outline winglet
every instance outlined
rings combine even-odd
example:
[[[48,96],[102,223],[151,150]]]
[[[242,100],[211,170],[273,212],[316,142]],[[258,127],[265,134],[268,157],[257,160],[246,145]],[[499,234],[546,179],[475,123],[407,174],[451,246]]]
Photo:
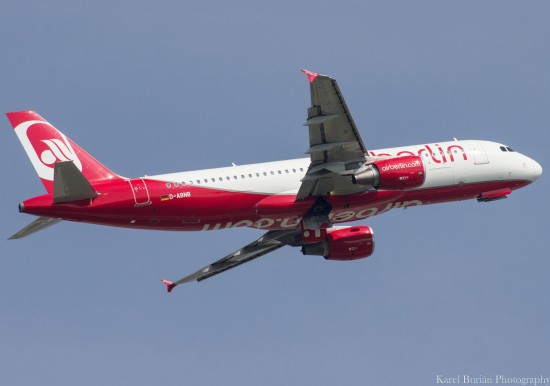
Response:
[[[176,284],[172,282],[165,279],[160,280],[167,286],[167,292],[169,292],[169,294],[172,290],[176,285]]]
[[[312,83],[319,75],[320,74],[307,70],[303,69],[300,71],[307,75],[309,83]]]

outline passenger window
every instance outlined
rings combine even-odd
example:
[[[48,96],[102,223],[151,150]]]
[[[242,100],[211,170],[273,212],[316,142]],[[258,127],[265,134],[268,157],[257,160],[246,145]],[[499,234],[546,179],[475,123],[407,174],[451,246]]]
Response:
[[[267,173],[265,172],[262,173],[264,174],[262,175],[267,176]]]

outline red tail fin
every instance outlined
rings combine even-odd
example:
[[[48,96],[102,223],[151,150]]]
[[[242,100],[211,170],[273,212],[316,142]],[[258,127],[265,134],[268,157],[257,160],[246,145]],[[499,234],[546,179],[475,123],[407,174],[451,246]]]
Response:
[[[103,165],[68,138],[34,111],[20,111],[6,114],[17,135],[47,191],[50,195],[53,191],[54,163],[62,161],[72,161],[91,184],[101,181],[121,178]]]

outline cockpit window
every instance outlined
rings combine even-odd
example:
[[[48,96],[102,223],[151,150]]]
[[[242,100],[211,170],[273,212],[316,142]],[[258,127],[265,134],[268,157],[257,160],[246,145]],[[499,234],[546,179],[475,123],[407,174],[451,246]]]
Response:
[[[506,149],[510,152],[514,152],[514,150],[509,147],[506,147]]]
[[[507,150],[505,146],[500,146],[501,151],[506,152]]]

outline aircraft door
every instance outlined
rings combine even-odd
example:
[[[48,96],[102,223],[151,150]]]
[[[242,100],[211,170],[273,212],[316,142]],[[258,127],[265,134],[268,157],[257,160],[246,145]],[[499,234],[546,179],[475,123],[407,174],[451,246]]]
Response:
[[[485,150],[480,142],[472,141],[469,142],[475,160],[474,163],[477,165],[484,164],[488,164],[489,160],[487,154]]]
[[[143,179],[134,179],[128,181],[134,197],[135,202],[135,206],[140,206],[147,205],[151,204],[150,198],[146,183]]]

